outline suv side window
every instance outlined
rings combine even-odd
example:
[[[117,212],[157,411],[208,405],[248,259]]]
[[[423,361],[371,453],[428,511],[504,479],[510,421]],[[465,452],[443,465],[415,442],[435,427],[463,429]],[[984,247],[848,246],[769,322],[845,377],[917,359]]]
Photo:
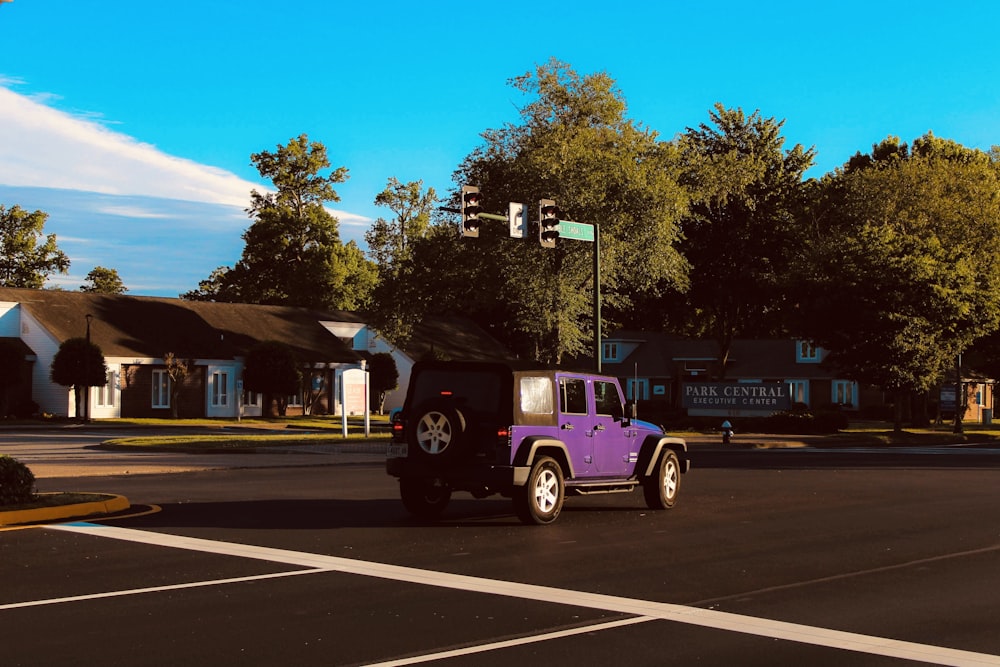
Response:
[[[553,401],[552,380],[548,377],[522,377],[520,381],[520,403],[521,411],[526,414],[553,414]]]
[[[581,378],[560,378],[560,411],[564,414],[587,414],[586,382]]]
[[[595,380],[594,384],[596,409],[597,414],[601,415],[610,416],[616,419],[620,419],[624,417],[624,412],[620,397],[617,390],[617,386],[611,382],[599,380]]]

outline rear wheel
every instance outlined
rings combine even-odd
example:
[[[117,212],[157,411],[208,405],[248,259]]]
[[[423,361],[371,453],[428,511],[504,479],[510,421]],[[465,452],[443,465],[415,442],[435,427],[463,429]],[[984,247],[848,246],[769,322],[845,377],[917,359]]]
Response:
[[[436,519],[444,510],[450,501],[451,490],[444,486],[438,485],[429,480],[401,478],[399,483],[401,499],[405,508],[414,516],[424,519]]]
[[[656,473],[647,478],[643,484],[644,497],[648,507],[652,509],[671,509],[676,503],[677,495],[679,491],[681,474],[679,460],[675,451],[668,449],[661,454]]]
[[[554,522],[559,515],[564,501],[565,490],[562,471],[558,463],[550,457],[541,457],[533,465],[526,485],[515,489],[513,496],[513,502],[516,514],[523,523],[542,525]]]

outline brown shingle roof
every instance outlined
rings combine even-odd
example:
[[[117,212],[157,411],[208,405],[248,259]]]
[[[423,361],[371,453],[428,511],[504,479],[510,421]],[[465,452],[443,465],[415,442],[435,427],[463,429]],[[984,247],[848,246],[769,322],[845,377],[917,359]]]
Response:
[[[464,361],[510,361],[515,359],[514,355],[498,341],[469,319],[459,316],[429,316],[421,322],[415,325],[410,339],[404,346],[404,351],[415,361],[433,358]]]
[[[361,321],[351,313],[331,313],[291,307],[187,301],[178,299],[49,290],[0,288],[0,301],[17,302],[60,341],[86,335],[88,314],[92,315],[90,327],[91,340],[100,346],[105,356],[162,358],[169,351],[181,358],[228,359],[243,355],[258,342],[265,340],[279,340],[291,346],[301,361],[324,362],[355,362],[358,356],[322,326],[321,321]]]

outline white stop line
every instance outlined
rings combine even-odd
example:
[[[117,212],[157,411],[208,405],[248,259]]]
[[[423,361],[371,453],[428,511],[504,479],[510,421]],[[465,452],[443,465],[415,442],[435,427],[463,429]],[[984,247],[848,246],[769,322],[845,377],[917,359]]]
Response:
[[[813,645],[943,665],[964,666],[1000,665],[1000,656],[934,646],[693,607],[454,574],[311,553],[217,541],[80,522],[46,527],[51,529],[172,548],[261,560],[310,568],[319,571],[333,571],[451,589],[575,606],[629,615],[637,617],[598,626],[619,627],[624,624],[654,620],[662,620]],[[426,656],[386,664],[411,664],[431,659]],[[157,589],[102,594],[106,596],[133,594]],[[499,648],[505,643],[478,647],[484,651]],[[536,640],[566,635],[556,633]],[[27,604],[44,604],[43,600]],[[4,609],[22,605],[5,605]],[[444,657],[438,653],[433,659]]]

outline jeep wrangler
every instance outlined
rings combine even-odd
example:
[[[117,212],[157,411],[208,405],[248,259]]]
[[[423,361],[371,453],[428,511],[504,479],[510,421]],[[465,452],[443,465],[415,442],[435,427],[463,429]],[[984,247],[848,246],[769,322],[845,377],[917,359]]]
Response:
[[[559,370],[522,369],[507,363],[429,361],[417,363],[412,370],[405,404],[393,424],[393,440],[387,452],[386,472],[398,478],[402,503],[413,516],[433,520],[445,509],[454,491],[465,491],[480,499],[496,494],[511,498],[516,515],[527,524],[549,524],[558,518],[566,496],[632,491],[641,485],[648,508],[669,509],[676,504],[681,475],[690,468],[685,440],[666,436],[660,428],[627,415],[621,387],[615,377]]]

